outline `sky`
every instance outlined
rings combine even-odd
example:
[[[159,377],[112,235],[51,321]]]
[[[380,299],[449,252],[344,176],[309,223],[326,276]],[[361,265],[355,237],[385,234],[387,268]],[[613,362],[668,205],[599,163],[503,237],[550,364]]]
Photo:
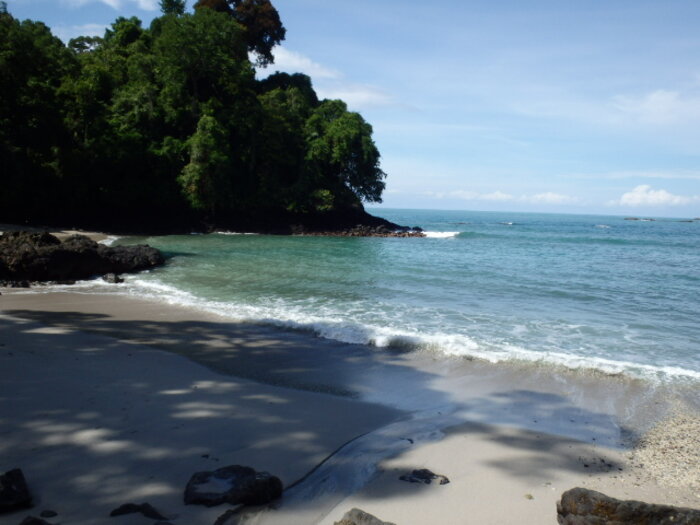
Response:
[[[272,0],[287,30],[287,39],[275,51],[275,65],[257,74],[261,78],[276,70],[308,73],[320,98],[341,98],[371,124],[387,178],[383,207],[574,213],[668,217],[700,217],[700,13],[698,0],[496,0],[342,0]],[[7,0],[9,12],[18,19],[42,20],[64,41],[80,34],[99,34],[119,16],[137,16],[147,24],[158,14],[158,0]]]

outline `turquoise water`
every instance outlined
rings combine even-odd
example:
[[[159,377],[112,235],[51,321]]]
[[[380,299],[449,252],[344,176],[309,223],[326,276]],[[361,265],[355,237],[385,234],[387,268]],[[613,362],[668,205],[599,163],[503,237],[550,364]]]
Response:
[[[339,238],[214,234],[127,239],[147,242],[170,255],[167,267],[127,279],[128,292],[220,313],[234,318],[312,331],[320,336],[346,342],[370,344],[385,352],[388,348],[431,353],[437,357],[454,355],[493,361],[524,361],[617,373],[666,382],[700,382],[700,221],[682,222],[676,220],[628,221],[621,217],[482,212],[377,209],[374,213],[397,223],[425,228],[429,238]]]

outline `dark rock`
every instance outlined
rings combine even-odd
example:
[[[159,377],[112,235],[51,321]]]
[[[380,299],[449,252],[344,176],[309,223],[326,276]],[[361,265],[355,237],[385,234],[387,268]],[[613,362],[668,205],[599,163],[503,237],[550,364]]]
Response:
[[[50,518],[54,517],[58,515],[58,513],[52,510],[47,510],[49,509],[45,510],[40,513],[40,517],[45,518]]]
[[[127,503],[110,512],[111,517],[135,513],[140,513],[146,517],[157,520],[168,520],[168,517],[164,516],[151,505],[147,503],[139,504]]]
[[[19,525],[52,525],[52,524],[42,519],[35,517],[31,516],[27,516]]]
[[[184,495],[184,504],[198,504],[210,507],[224,503],[252,505],[262,505],[280,497],[282,493],[282,482],[276,477],[266,472],[258,472],[248,466],[232,465],[212,471],[206,471],[195,473],[188,482]]]
[[[628,524],[651,525],[700,525],[700,510],[663,505],[651,504],[630,500],[625,501],[612,498],[602,493],[582,488],[575,488],[563,493],[561,500],[557,504],[558,524],[563,525],[623,525]]]
[[[9,281],[17,285],[29,281],[73,281],[111,273],[116,274],[134,272],[154,267],[165,263],[162,254],[154,248],[142,245],[112,247],[101,245],[83,235],[74,235],[67,238],[62,242],[48,233],[9,232],[0,236],[0,280]]]
[[[103,276],[102,279],[106,282],[110,283],[115,284],[123,283],[124,281],[125,280],[118,275],[114,273],[108,273]]]
[[[334,523],[334,525],[395,525],[394,523],[386,522],[379,519],[374,516],[359,509],[355,508],[347,512],[340,521]]]
[[[434,480],[439,480],[439,485],[444,485],[450,482],[446,476],[433,473],[433,472],[427,469],[421,469],[417,470],[413,470],[410,474],[403,475],[399,477],[400,480],[415,483],[421,483],[430,484]]]
[[[24,508],[30,507],[32,502],[32,497],[28,489],[23,473],[20,469],[13,469],[0,476],[0,513],[8,512]]]

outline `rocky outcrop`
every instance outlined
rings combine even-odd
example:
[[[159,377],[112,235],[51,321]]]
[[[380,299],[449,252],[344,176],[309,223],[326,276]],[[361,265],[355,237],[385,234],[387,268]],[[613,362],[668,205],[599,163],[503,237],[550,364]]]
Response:
[[[283,486],[280,479],[266,472],[258,472],[252,468],[238,465],[232,465],[212,471],[206,471],[195,473],[188,482],[184,495],[184,504],[197,504],[209,507],[219,505],[223,503],[251,505],[263,505],[278,498],[282,495]]]
[[[65,283],[111,273],[115,274],[137,272],[164,264],[164,258],[160,252],[154,248],[144,245],[111,247],[99,244],[83,235],[73,235],[62,241],[49,233],[9,232],[0,236],[0,281],[11,283],[56,281]]]
[[[396,525],[393,523],[383,521],[372,515],[357,508],[354,508],[347,512],[340,521],[334,523],[334,525]]]
[[[333,231],[310,231],[298,230],[293,233],[299,235],[322,236],[347,237],[425,237],[425,234],[421,228],[417,227],[412,228],[398,227],[391,227],[384,225],[375,226],[357,225],[355,227],[343,230]]]
[[[433,472],[427,469],[418,469],[413,471],[409,474],[402,475],[398,478],[403,481],[414,483],[419,483],[430,484],[433,480],[437,481],[440,485],[444,485],[450,483],[450,481],[446,476],[433,473]]]
[[[700,525],[700,510],[661,505],[651,504],[630,500],[626,501],[614,499],[602,493],[582,488],[574,488],[564,493],[557,505],[558,521],[559,525],[625,525],[629,524],[644,525]]]
[[[32,503],[32,497],[27,486],[23,473],[20,469],[13,469],[0,476],[0,513],[15,511],[15,510],[30,507]]]

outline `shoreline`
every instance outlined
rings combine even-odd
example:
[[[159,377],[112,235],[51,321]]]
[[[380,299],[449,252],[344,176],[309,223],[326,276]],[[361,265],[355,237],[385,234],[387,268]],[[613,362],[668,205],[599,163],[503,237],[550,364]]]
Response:
[[[237,385],[209,388],[210,395],[227,396],[226,411],[216,403],[198,401],[187,410],[195,428],[199,424],[225,429],[231,407],[248,399],[285,399],[272,417],[278,418],[300,409],[303,431],[280,442],[275,431],[257,429],[257,437],[271,444],[266,454],[242,455],[217,437],[224,458],[216,467],[236,463],[235,457],[260,458],[259,463],[242,463],[277,474],[290,460],[298,466],[286,465],[285,486],[302,476],[299,462],[308,467],[303,475],[344,443],[352,440],[318,474],[334,477],[340,488],[329,495],[314,474],[283,498],[279,512],[256,517],[262,523],[331,523],[354,505],[398,524],[424,523],[426,503],[442,506],[445,496],[449,503],[439,512],[445,524],[466,512],[459,488],[474,492],[475,475],[493,480],[480,489],[483,498],[508,498],[499,505],[467,498],[470,511],[484,517],[483,523],[507,523],[508,502],[522,508],[525,523],[555,522],[555,502],[563,491],[580,484],[615,497],[699,507],[700,494],[689,487],[662,487],[656,483],[654,473],[633,465],[630,448],[620,444],[621,433],[651,414],[658,421],[668,410],[655,405],[660,399],[638,399],[650,393],[639,385],[614,378],[589,377],[563,384],[547,370],[527,373],[514,367],[469,362],[470,374],[456,375],[453,363],[329,341],[308,334],[228,321],[218,316],[176,306],[111,294],[55,292],[24,294],[9,290],[0,297],[0,319],[4,325],[0,353],[6,363],[24,362],[12,377],[18,385],[35,380],[39,357],[52,358],[53,371],[42,371],[54,382],[67,366],[66,383],[82,389],[91,378],[75,375],[69,355],[94,356],[109,354],[114,371],[128,375],[126,370],[149,382],[165,380],[177,369],[180,386],[161,389],[195,395],[191,374],[208,376],[209,385]],[[14,422],[18,410],[4,402],[0,420],[13,423],[13,432],[26,435],[2,449],[6,457],[32,458],[21,443],[37,441],[37,426]],[[453,483],[444,487],[418,487],[398,480],[398,470],[412,465],[447,475]],[[126,366],[123,353],[167,361],[153,378]],[[178,492],[185,486],[170,486],[164,494],[141,497],[157,507],[179,505]],[[592,473],[582,459],[598,456],[624,469],[624,479],[614,471]],[[126,414],[138,413],[155,428],[164,414],[146,404],[127,406]],[[246,412],[236,419],[236,430],[249,438],[256,434],[255,413]],[[187,507],[190,523],[210,523],[226,509],[220,507],[205,512]],[[56,430],[54,438],[70,459],[88,444],[67,443]],[[41,479],[42,502],[61,491],[49,477]],[[7,356],[9,343],[26,345],[20,355]],[[14,332],[6,316],[32,327]],[[311,451],[306,448],[309,435],[317,436],[321,443]],[[43,396],[25,401],[38,412]],[[126,429],[121,421],[111,431],[122,438]],[[39,449],[48,455],[57,444],[40,443]],[[104,392],[104,404],[114,403],[113,392]],[[164,444],[176,438],[161,428]],[[625,422],[624,411],[642,411]],[[129,465],[139,472],[141,459],[132,459]],[[324,409],[303,411],[311,401]],[[77,398],[70,401],[84,410],[85,401]],[[138,400],[138,389],[124,395]],[[17,522],[2,516],[0,524]],[[681,444],[697,448],[697,436],[693,442]],[[515,453],[514,466],[506,458]],[[190,440],[184,448],[197,448]],[[60,343],[56,355],[50,350]]]

